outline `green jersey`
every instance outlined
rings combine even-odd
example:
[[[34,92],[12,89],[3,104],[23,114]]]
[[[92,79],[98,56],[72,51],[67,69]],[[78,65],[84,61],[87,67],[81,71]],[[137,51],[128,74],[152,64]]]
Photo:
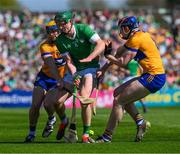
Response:
[[[134,61],[136,60],[131,60],[128,64],[127,66],[130,72],[130,76],[137,76],[138,72],[139,65],[138,62]]]
[[[90,27],[84,24],[74,24],[73,28],[75,29],[75,33],[73,38],[71,38],[67,37],[64,33],[60,34],[56,40],[56,45],[61,54],[66,54],[68,53],[71,57],[73,62],[77,69],[78,72],[87,68],[94,68],[99,67],[99,60],[95,59],[90,62],[84,63],[80,63],[79,60],[85,58],[89,56],[94,49],[95,47],[95,42],[92,41],[97,40],[95,39],[99,38],[98,34],[93,31]]]

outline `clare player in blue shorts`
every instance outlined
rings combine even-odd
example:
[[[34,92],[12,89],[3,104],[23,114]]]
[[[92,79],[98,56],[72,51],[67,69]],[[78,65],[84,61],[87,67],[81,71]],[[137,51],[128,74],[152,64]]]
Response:
[[[24,142],[33,142],[35,138],[36,134],[36,127],[39,115],[39,111],[41,106],[49,91],[58,85],[63,85],[63,81],[62,79],[64,76],[66,69],[65,67],[66,63],[64,59],[63,59],[54,42],[56,38],[59,34],[59,30],[54,20],[51,21],[46,24],[47,39],[42,42],[40,46],[40,52],[44,63],[39,73],[37,74],[36,79],[34,85],[32,100],[32,104],[29,111],[29,132],[27,136],[26,137]],[[42,134],[43,137],[48,137],[51,133],[53,130],[53,126],[56,122],[56,118],[53,114],[52,116],[49,116],[44,130]],[[65,115],[65,107],[63,106],[59,107],[55,106],[57,112],[61,120],[62,124],[67,122],[67,118]]]
[[[166,77],[162,61],[160,55],[159,51],[155,43],[152,39],[149,33],[141,31],[137,20],[135,16],[128,16],[130,17],[125,17],[119,20],[118,24],[119,30],[119,34],[123,40],[127,40],[123,47],[119,47],[114,57],[111,53],[111,49],[107,46],[105,52],[105,56],[110,62],[105,65],[104,66],[99,73],[99,75],[104,73],[108,67],[112,64],[116,64],[120,67],[124,67],[133,59],[137,61],[143,70],[143,74],[140,76],[127,81],[115,89],[114,96],[113,107],[104,133],[95,141],[99,143],[106,142],[111,142],[113,133],[118,123],[122,121],[123,115],[123,108],[127,105],[133,104],[135,101],[139,100],[152,93],[154,93],[162,88],[166,81]],[[135,141],[141,141],[146,131],[148,124],[144,119],[139,118],[138,121],[139,125],[136,136]],[[83,62],[86,62],[87,57]],[[133,112],[133,108],[130,110]]]

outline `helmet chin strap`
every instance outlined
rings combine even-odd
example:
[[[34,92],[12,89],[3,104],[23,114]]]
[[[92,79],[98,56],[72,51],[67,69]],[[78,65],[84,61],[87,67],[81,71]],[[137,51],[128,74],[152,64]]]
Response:
[[[127,36],[127,40],[129,38],[132,31],[133,30],[130,30]]]
[[[133,34],[138,31],[139,31],[139,28],[134,28],[136,29],[132,29],[128,32],[127,33],[123,30],[124,33],[128,35],[127,36],[122,38],[127,39],[128,39],[133,32]]]
[[[130,36],[130,35],[135,33],[140,30],[137,28],[135,29],[131,29],[127,37],[127,40]]]
[[[132,31],[133,30],[129,30],[129,32],[125,32],[124,27],[123,29],[123,33],[128,35],[125,37],[123,36],[122,38],[127,40],[129,37]]]

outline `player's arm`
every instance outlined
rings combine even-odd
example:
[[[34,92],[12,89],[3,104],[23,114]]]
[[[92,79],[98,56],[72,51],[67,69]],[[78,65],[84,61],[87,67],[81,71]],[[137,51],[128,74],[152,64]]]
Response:
[[[61,88],[65,85],[63,85],[63,81],[61,77],[59,76],[59,72],[55,63],[55,61],[52,56],[48,56],[50,57],[43,58],[44,62],[49,68],[49,70],[52,76],[57,82],[57,86],[60,88]]]
[[[102,68],[97,71],[97,76],[98,78],[102,78],[103,77],[105,73],[108,69],[113,63],[111,62],[107,62],[101,67]]]
[[[94,42],[96,45],[94,49],[91,54],[87,57],[83,59],[80,60],[80,62],[90,62],[98,56],[104,51],[105,47],[104,41],[103,40],[99,38],[98,40],[94,40]]]
[[[136,53],[136,52],[129,51],[129,50],[124,47],[119,47],[115,55],[115,56],[111,54],[107,55],[106,58],[111,62],[121,67],[125,67],[129,62],[131,60],[135,57]]]
[[[72,61],[72,59],[70,55],[68,54],[67,54],[64,56],[63,57],[66,61],[66,62],[68,69],[72,75],[74,84],[76,87],[79,87],[81,80],[80,82],[80,77],[77,73],[76,74],[77,70]]]
[[[41,45],[40,48],[41,55],[45,65],[47,65],[49,68],[50,73],[55,80],[57,80],[57,85],[61,87],[62,85],[63,87],[63,81],[59,74],[58,68],[57,67],[55,63],[55,61],[53,57],[51,52],[48,51],[48,47],[45,45]]]
[[[92,61],[94,59],[104,51],[105,47],[104,41],[101,39],[97,39],[99,40],[95,41],[96,46],[95,47],[91,54],[88,56],[90,61]]]
[[[129,40],[124,44],[125,45],[118,48],[116,53],[114,57],[112,54],[109,54],[105,57],[115,64],[121,67],[125,67],[129,62],[131,60],[135,57],[137,53],[140,46],[140,44],[141,40],[139,39],[131,39]]]
[[[50,57],[43,58],[44,62],[49,68],[49,70],[52,76],[55,80],[60,81],[62,80],[60,76],[59,77],[59,72],[57,66],[56,67],[55,61],[52,56],[48,56]]]
[[[45,65],[47,65],[50,69],[49,70],[51,74],[54,79],[59,80],[60,77],[59,74],[57,67],[55,63],[55,61],[52,56],[48,56],[48,57],[43,58]]]
[[[112,60],[116,60],[116,58],[121,56],[124,51],[122,47],[119,47],[117,51],[115,56],[112,55],[112,42],[108,40],[104,41],[105,43],[105,48],[104,55],[108,60],[108,57],[114,59]],[[107,61],[109,62],[106,62],[103,66],[97,73],[97,77],[102,77],[106,71],[113,63],[112,61]]]
[[[76,68],[73,63],[71,58],[69,54],[67,54],[64,56],[63,57],[66,61],[68,69],[73,76],[76,72],[77,71]]]
[[[59,72],[57,66],[56,66],[54,58],[53,58],[51,50],[50,50],[48,45],[47,44],[43,44],[39,46],[41,47],[40,48],[41,56],[43,60],[45,65],[47,65],[52,76],[55,80],[59,80],[60,76],[59,77]]]
[[[80,60],[80,62],[90,62],[98,56],[103,52],[105,48],[105,44],[104,42],[97,33],[92,30],[89,26],[84,26],[84,28],[82,32],[83,32],[86,37],[89,41],[90,43],[95,44],[95,48],[94,49],[90,54],[89,56],[85,58]]]

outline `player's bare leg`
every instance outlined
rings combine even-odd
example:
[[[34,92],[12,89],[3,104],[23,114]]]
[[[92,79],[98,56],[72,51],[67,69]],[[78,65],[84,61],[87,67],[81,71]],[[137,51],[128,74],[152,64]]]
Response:
[[[120,122],[123,116],[123,107],[127,104],[133,103],[134,102],[142,98],[143,98],[149,94],[151,93],[149,92],[136,78],[129,81],[122,85],[117,88],[116,89],[114,93],[114,102],[111,114],[105,131],[103,135],[97,139],[97,142],[107,142],[111,141],[112,135],[116,127],[118,122]],[[139,138],[141,141],[145,131],[144,127],[140,134],[137,133],[136,138]]]
[[[63,104],[66,99],[67,99],[68,95],[68,93],[64,90],[60,90],[57,88],[55,89],[49,90],[44,100],[44,107],[49,117],[53,116],[53,115],[55,111],[55,107],[59,107],[58,108],[57,110],[62,107],[64,106],[62,104],[61,106],[61,102]],[[59,111],[58,113],[60,113]],[[60,105],[57,105],[58,104]]]
[[[42,104],[43,100],[45,96],[45,90],[40,87],[34,87],[32,97],[32,103],[31,107],[29,111],[29,135],[26,137],[25,142],[33,142],[34,139],[36,134],[36,126],[39,116],[39,111]]]
[[[56,112],[58,115],[61,121],[60,125],[59,123],[59,127],[56,137],[56,139],[59,140],[63,138],[65,134],[65,130],[67,127],[69,123],[69,119],[66,116],[65,111],[65,107],[64,103],[71,95],[65,91],[64,90],[60,90],[58,95],[59,99],[57,103],[55,104],[55,108]]]
[[[82,109],[81,113],[83,124],[83,131],[82,142],[85,143],[91,143],[95,141],[89,137],[89,133],[91,124],[91,120],[92,116],[91,107],[90,105],[83,105],[81,104]],[[88,75],[83,78],[83,82],[80,93],[82,96],[89,97],[91,94],[93,87],[93,77],[90,73],[90,75]]]
[[[44,107],[48,115],[48,120],[42,134],[43,137],[47,137],[52,133],[53,129],[53,125],[55,124],[56,120],[55,121],[55,116],[53,115],[55,111],[56,111],[59,117],[63,123],[68,124],[68,120],[65,113],[65,108],[64,103],[66,99],[67,99],[69,94],[64,90],[60,90],[57,88],[49,91],[48,92],[45,98],[44,103]]]
[[[139,113],[137,108],[136,107],[134,103],[129,103],[131,104],[126,104],[124,107],[125,109],[133,119],[135,122],[137,126],[141,125],[144,120],[143,116]]]
[[[143,117],[138,111],[135,105],[133,104],[135,103],[132,103],[125,105],[125,109],[130,115],[134,120],[137,126],[137,133],[135,139],[136,143],[137,142],[142,140],[142,133],[143,135],[146,130],[147,129],[150,127],[150,122],[146,121]]]
[[[144,114],[145,113],[147,112],[147,108],[145,104],[144,103],[144,99],[145,98],[139,100],[140,104],[141,103],[143,110]]]

